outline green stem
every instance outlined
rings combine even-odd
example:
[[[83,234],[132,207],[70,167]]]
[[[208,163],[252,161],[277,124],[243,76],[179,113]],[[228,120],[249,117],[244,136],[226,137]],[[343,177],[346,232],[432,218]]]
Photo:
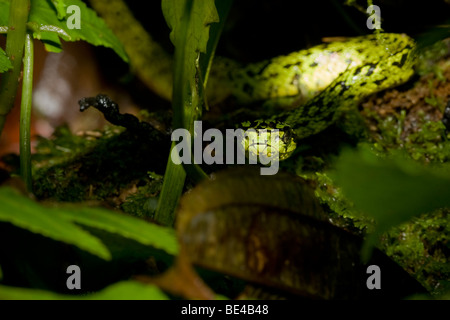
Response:
[[[173,125],[174,129],[179,128],[186,128],[185,120],[190,118],[186,116],[185,110],[189,112],[192,108],[186,105],[189,100],[189,94],[184,81],[189,80],[186,76],[186,64],[194,62],[186,60],[187,50],[186,51],[187,42],[187,31],[189,27],[192,5],[192,1],[187,1],[180,29],[184,31],[177,36],[178,40],[175,45],[174,81],[173,85],[172,104],[174,112],[173,121]],[[171,151],[168,160],[164,177],[164,181],[158,203],[155,215],[155,220],[160,223],[166,226],[173,226],[175,219],[175,211],[180,197],[182,193],[186,177],[186,173],[182,165],[173,163],[171,156],[175,143],[172,143]]]
[[[23,82],[21,103],[20,124],[20,164],[21,176],[26,185],[28,191],[32,192],[31,156],[30,134],[31,120],[32,96],[33,68],[34,60],[33,39],[31,34],[26,34],[24,61]]]
[[[155,215],[155,220],[159,223],[165,226],[173,226],[175,219],[175,213],[179,198],[181,197],[186,177],[186,173],[182,165],[174,163],[169,155],[165,173],[164,180]],[[175,142],[173,142],[171,150],[175,147]]]
[[[206,83],[209,67],[226,17],[232,4],[233,0],[225,0],[220,2],[218,6],[220,19],[220,24],[211,28],[207,52],[199,57],[197,52],[197,60],[193,59],[192,45],[189,41],[188,32],[191,32],[190,27],[191,20],[195,18],[192,11],[193,1],[186,1],[186,6],[177,37],[177,43],[175,44],[173,89],[172,104],[174,112],[173,123],[174,129],[179,128],[183,128],[188,129],[191,137],[194,137],[194,120],[201,118],[202,108],[202,104],[204,97],[203,87]],[[206,174],[199,165],[193,163],[191,164],[178,165],[173,163],[170,156],[168,162],[166,169],[164,181],[155,216],[155,220],[165,225],[173,225],[175,218],[175,210],[182,192],[187,173],[192,182],[197,183],[209,177]],[[195,63],[197,74],[193,76],[191,65]],[[175,144],[176,143],[172,143],[172,150]]]
[[[26,31],[26,25],[28,18],[30,4],[30,0],[11,0],[10,5],[6,49],[6,53],[13,66],[13,69],[3,74],[2,81],[0,84],[0,136],[3,129],[7,115],[13,106],[19,83],[22,60]]]

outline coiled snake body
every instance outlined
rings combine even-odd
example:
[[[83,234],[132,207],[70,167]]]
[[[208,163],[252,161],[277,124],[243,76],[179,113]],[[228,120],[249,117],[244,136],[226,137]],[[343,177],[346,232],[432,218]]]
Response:
[[[352,38],[339,42],[326,43],[318,46],[244,67],[240,67],[234,62],[224,59],[217,59],[211,73],[207,93],[214,103],[232,96],[240,102],[247,103],[258,101],[270,101],[279,105],[297,105],[294,109],[277,114],[269,119],[243,123],[241,127],[260,129],[280,129],[278,150],[280,160],[287,158],[296,148],[295,141],[320,132],[336,121],[336,109],[347,108],[356,104],[369,95],[374,93],[406,82],[413,74],[414,54],[415,42],[409,37],[402,34],[375,34],[373,35]],[[267,148],[255,148],[249,152],[266,152]],[[256,144],[246,141],[246,148]],[[251,136],[246,138],[253,140]]]

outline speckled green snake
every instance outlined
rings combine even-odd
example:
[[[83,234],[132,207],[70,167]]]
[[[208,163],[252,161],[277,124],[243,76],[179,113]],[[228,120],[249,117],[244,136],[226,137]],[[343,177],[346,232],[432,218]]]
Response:
[[[277,104],[296,104],[295,109],[278,114],[266,120],[244,123],[243,127],[259,129],[279,129],[279,144],[278,148],[280,160],[286,159],[296,148],[295,141],[317,133],[325,129],[336,120],[336,109],[347,108],[356,104],[369,95],[400,84],[408,80],[413,73],[415,43],[409,36],[398,34],[375,34],[361,37],[352,38],[339,42],[326,43],[312,48],[243,67],[238,67],[231,62],[222,60],[212,69],[210,87],[216,89],[207,92],[215,98],[223,99],[228,96],[233,96],[243,103],[269,100]],[[252,153],[266,152],[267,148],[253,148]],[[245,148],[249,148],[248,140]]]
[[[280,113],[267,120],[243,123],[241,127],[252,127],[256,129],[273,128],[279,129],[279,160],[287,158],[296,148],[295,141],[320,132],[337,120],[336,111],[341,108],[345,110],[371,94],[400,84],[408,80],[413,73],[415,43],[410,37],[400,34],[378,33],[319,45],[315,47],[265,61],[244,66],[225,58],[215,58],[210,74],[206,94],[210,104],[226,101],[230,96],[240,104],[269,101],[273,105],[295,106],[294,109]],[[148,78],[156,78],[159,82],[152,79],[146,81],[157,93],[170,99],[172,83],[172,60],[139,24],[121,0],[108,1],[100,0],[92,2],[93,7],[102,14],[109,26],[124,44],[132,64],[138,65],[137,72],[144,81]],[[136,33],[132,38],[129,33],[129,25],[133,25]],[[145,64],[141,61],[157,61],[159,63]]]

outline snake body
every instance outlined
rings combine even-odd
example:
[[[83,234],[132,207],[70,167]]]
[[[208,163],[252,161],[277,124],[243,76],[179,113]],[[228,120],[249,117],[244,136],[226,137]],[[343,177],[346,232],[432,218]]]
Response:
[[[296,108],[275,115],[269,119],[244,123],[241,127],[261,129],[281,129],[279,151],[281,160],[287,158],[295,148],[295,141],[320,132],[336,121],[336,111],[340,108],[344,109],[353,106],[369,95],[406,82],[413,74],[415,42],[409,37],[402,34],[374,34],[366,36],[351,38],[344,41],[322,44],[312,48],[243,67],[239,67],[233,61],[220,60],[212,70],[210,89],[207,93],[219,101],[232,96],[243,104],[259,101],[273,101],[277,105],[290,104]],[[246,148],[253,144],[247,141]],[[255,149],[254,153],[263,152],[261,150]]]
[[[338,42],[325,43],[314,47],[253,64],[243,65],[229,59],[216,57],[212,66],[206,90],[207,99],[210,104],[225,103],[230,97],[240,104],[246,104],[258,102],[271,104],[277,106],[288,106],[291,110],[279,113],[268,119],[261,119],[255,123],[247,122],[239,126],[258,129],[273,128],[280,129],[280,159],[286,158],[295,148],[295,141],[320,132],[336,121],[337,109],[349,108],[371,94],[400,84],[407,81],[413,73],[415,42],[409,37],[402,34],[379,33],[370,35],[346,39]],[[173,58],[151,37],[134,17],[122,0],[97,0],[90,3],[100,13],[124,45],[131,62],[140,78],[160,96],[170,100],[172,95],[173,73]],[[248,146],[253,143],[245,142]]]

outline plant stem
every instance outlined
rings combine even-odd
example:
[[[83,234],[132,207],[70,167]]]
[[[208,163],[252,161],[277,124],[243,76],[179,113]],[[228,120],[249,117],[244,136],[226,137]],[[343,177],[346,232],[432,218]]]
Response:
[[[173,86],[172,103],[174,112],[173,121],[173,125],[174,129],[179,128],[186,128],[186,116],[185,112],[186,106],[186,101],[190,101],[188,91],[184,82],[191,80],[187,77],[186,68],[186,64],[194,62],[186,60],[187,52],[186,48],[187,44],[187,33],[190,22],[192,5],[192,1],[187,1],[185,9],[183,13],[181,28],[182,32],[177,37],[178,41],[175,44],[174,78]],[[166,226],[173,226],[175,219],[175,211],[185,183],[186,173],[182,165],[173,163],[171,156],[172,150],[175,146],[175,142],[173,142],[169,156],[164,177],[164,181],[158,203],[155,215],[155,220],[160,223]],[[193,108],[186,107],[189,110]]]
[[[182,165],[176,164],[172,161],[170,154],[169,157],[165,173],[164,180],[155,215],[155,220],[159,223],[165,226],[173,226],[175,219],[175,211],[182,193],[186,177],[186,173]],[[173,142],[171,150],[175,147],[175,142]]]
[[[203,55],[198,56],[198,53],[192,51],[193,43],[192,37],[187,36],[192,32],[191,22],[196,13],[192,10],[194,1],[187,1],[179,29],[175,45],[174,74],[172,104],[174,112],[173,123],[174,129],[179,128],[189,129],[190,137],[195,137],[194,126],[194,121],[201,117],[204,96],[203,87],[206,83],[209,67],[225,20],[233,1],[229,0],[222,1],[219,7],[220,24],[211,30],[207,52]],[[173,225],[175,218],[175,210],[182,192],[187,173],[191,181],[197,183],[209,177],[193,160],[191,164],[175,165],[170,156],[165,171],[164,181],[155,216],[155,220],[165,225]],[[192,73],[192,64],[195,64],[197,73]],[[175,145],[173,142],[171,152]],[[189,139],[185,135],[184,140]]]
[[[31,156],[30,134],[31,120],[32,96],[33,69],[34,59],[33,40],[32,36],[29,32],[26,36],[24,59],[24,63],[23,82],[21,103],[20,124],[20,166],[21,176],[29,192],[32,192]]]
[[[10,5],[6,49],[6,53],[13,66],[11,70],[3,74],[2,82],[0,84],[0,136],[3,129],[7,115],[13,106],[19,82],[26,31],[26,25],[28,18],[30,4],[30,0],[11,0]]]

